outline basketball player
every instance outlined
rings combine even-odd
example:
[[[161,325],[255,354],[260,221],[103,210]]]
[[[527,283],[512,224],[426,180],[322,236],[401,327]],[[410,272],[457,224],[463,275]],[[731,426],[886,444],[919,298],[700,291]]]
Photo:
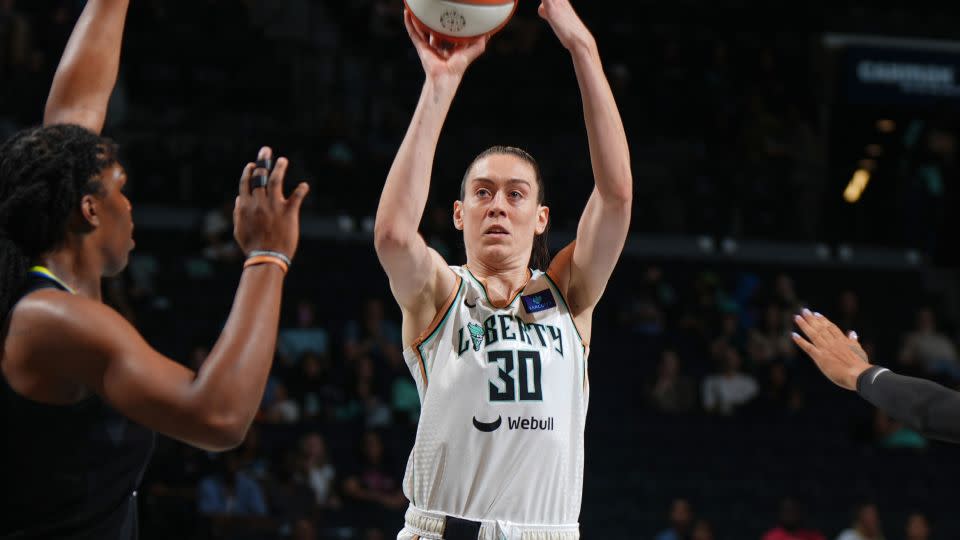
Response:
[[[899,375],[879,366],[872,367],[854,331],[845,336],[838,327],[821,314],[805,310],[794,319],[807,338],[793,333],[793,341],[812,358],[820,370],[834,383],[848,390],[856,391],[869,402],[890,416],[928,437],[960,444],[960,393],[926,380]]]
[[[582,94],[595,186],[582,216],[575,241],[557,254],[544,273],[530,257],[537,248],[544,249],[549,210],[544,204],[544,182],[534,158],[516,148],[494,147],[480,154],[467,168],[453,212],[454,225],[463,232],[467,264],[450,267],[417,233],[427,199],[436,145],[445,119],[467,67],[485,50],[486,38],[452,50],[439,49],[405,17],[407,29],[423,64],[426,80],[414,116],[388,176],[379,205],[375,229],[376,250],[403,314],[404,355],[418,387],[423,407],[416,439],[407,466],[403,489],[410,503],[399,539],[577,539],[582,490],[584,426],[588,401],[587,359],[592,313],[613,271],[624,244],[630,219],[632,183],[628,146],[619,113],[603,70],[595,40],[566,0],[543,0],[539,12],[571,55]]]
[[[243,439],[259,405],[273,357],[284,275],[298,244],[299,208],[308,188],[302,184],[288,200],[280,192],[288,162],[280,158],[267,179],[271,149],[260,150],[261,169],[251,162],[244,168],[234,214],[236,239],[248,256],[232,310],[218,342],[197,373],[153,350],[124,318],[101,302],[101,278],[121,273],[133,248],[131,206],[122,191],[128,180],[111,141],[99,135],[117,72],[127,0],[88,0],[66,48],[48,97],[43,126],[20,132],[0,146],[0,426],[0,538],[129,539],[137,537],[137,490],[154,445],[154,430],[213,452],[236,446]]]

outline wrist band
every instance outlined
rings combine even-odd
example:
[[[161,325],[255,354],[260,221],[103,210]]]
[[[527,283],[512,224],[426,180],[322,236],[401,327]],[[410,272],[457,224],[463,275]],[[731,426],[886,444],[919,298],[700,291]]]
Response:
[[[274,257],[284,262],[288,267],[292,264],[290,258],[281,252],[265,250],[254,250],[249,253],[248,257],[254,257],[265,256]]]
[[[258,256],[250,256],[245,262],[243,266],[244,269],[261,264],[273,264],[279,266],[286,275],[290,266],[281,259],[277,257],[266,255],[262,255]]]

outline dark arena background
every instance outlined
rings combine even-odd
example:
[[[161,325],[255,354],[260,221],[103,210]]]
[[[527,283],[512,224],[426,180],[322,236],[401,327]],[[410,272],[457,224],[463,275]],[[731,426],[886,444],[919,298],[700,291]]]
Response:
[[[960,97],[960,8],[917,1],[897,7],[864,1],[731,3],[579,0],[573,4],[596,36],[630,139],[635,187],[631,237],[594,319],[582,532],[584,539],[808,540],[956,540],[960,535],[956,497],[960,450],[925,438],[829,382],[791,342],[792,315],[807,306],[858,332],[874,363],[958,387],[960,322],[958,128]],[[191,366],[202,360],[221,329],[242,269],[230,224],[237,173],[263,143],[291,159],[290,183],[307,179],[313,188],[305,205],[301,246],[287,282],[275,366],[258,419],[243,446],[216,456],[161,437],[140,495],[142,539],[382,539],[396,536],[407,504],[398,490],[418,419],[419,399],[400,352],[399,313],[373,249],[372,227],[379,194],[418,97],[424,73],[401,23],[401,0],[131,0],[120,74],[104,133],[120,142],[134,206],[137,245],[126,272],[107,286],[110,300],[160,352]],[[467,75],[442,134],[422,233],[454,264],[463,262],[462,239],[451,223],[451,210],[469,159],[491,144],[521,145],[540,160],[545,175],[554,251],[571,240],[593,183],[576,79],[570,61],[531,0],[521,0],[519,12]],[[0,0],[0,139],[39,122],[52,76],[83,0]],[[757,383],[742,401],[726,402],[713,391],[726,377]],[[770,530],[798,519],[821,536],[778,536]],[[227,514],[213,504],[223,490],[237,503]]]

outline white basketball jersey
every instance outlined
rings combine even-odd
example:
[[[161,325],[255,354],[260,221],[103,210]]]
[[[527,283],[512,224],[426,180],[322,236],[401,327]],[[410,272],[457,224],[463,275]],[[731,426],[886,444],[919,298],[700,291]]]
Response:
[[[500,520],[523,524],[562,525],[577,524],[581,506],[584,453],[584,429],[588,405],[587,346],[583,343],[559,290],[547,274],[534,270],[528,283],[505,308],[492,305],[481,282],[464,267],[450,267],[458,276],[456,289],[427,331],[403,354],[416,381],[422,406],[415,444],[409,458],[404,481],[404,493],[416,508],[473,520]]]

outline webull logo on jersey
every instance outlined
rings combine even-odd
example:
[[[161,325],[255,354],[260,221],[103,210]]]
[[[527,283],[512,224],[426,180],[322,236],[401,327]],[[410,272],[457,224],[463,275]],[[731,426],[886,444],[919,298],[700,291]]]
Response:
[[[515,418],[511,417],[507,418],[508,430],[554,431],[554,417],[538,418],[532,416],[530,417],[519,417]]]
[[[527,417],[509,417],[508,415],[506,425],[508,430],[513,431],[555,431],[555,422],[553,417],[538,418],[533,416]],[[491,422],[482,422],[475,417],[473,419],[473,425],[479,431],[489,433],[498,430],[503,424],[501,415],[497,419]]]
[[[480,352],[483,347],[492,345],[498,342],[521,342],[531,346],[551,347],[562,356],[564,355],[562,329],[553,326],[536,323],[527,323],[520,318],[509,315],[494,314],[487,317],[482,326],[473,321],[458,330],[458,356],[461,356],[472,347],[475,352]]]

